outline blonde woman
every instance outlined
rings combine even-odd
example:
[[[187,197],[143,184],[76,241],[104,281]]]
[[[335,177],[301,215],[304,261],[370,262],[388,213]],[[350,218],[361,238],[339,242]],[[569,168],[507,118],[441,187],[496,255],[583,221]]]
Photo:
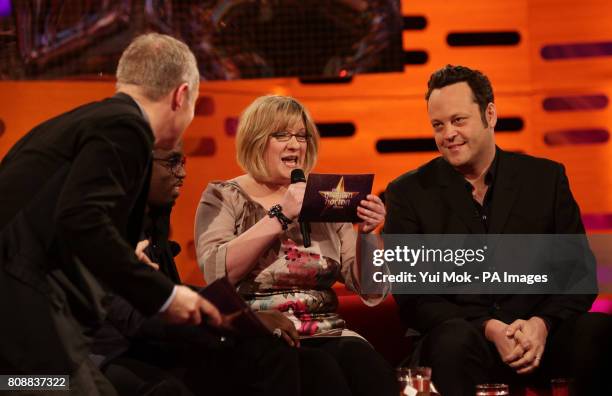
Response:
[[[208,283],[226,275],[254,310],[276,309],[282,311],[295,325],[300,336],[315,336],[300,340],[303,348],[315,348],[330,356],[337,367],[331,368],[340,372],[353,395],[396,395],[397,391],[392,370],[367,342],[357,334],[346,329],[344,320],[336,313],[337,298],[331,286],[337,281],[343,282],[350,289],[360,293],[356,253],[357,234],[351,223],[311,223],[312,246],[305,248],[296,218],[301,209],[306,183],[291,184],[291,171],[299,167],[307,174],[315,164],[319,142],[319,134],[307,110],[295,99],[283,96],[264,96],[255,100],[242,114],[237,133],[237,160],[246,173],[228,181],[211,182],[203,193],[196,215],[195,236],[198,260]],[[376,195],[369,195],[358,207],[358,215],[363,221],[359,226],[359,232],[370,233],[384,220],[385,207]],[[380,301],[381,297],[362,296],[370,306]]]

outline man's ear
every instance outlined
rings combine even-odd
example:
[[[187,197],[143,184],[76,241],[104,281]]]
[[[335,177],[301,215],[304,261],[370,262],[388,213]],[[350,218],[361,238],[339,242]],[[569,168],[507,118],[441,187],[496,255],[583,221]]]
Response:
[[[493,128],[496,126],[497,121],[497,117],[496,108],[494,103],[489,103],[487,106],[485,115],[488,125],[488,127]]]
[[[188,104],[189,90],[188,83],[183,83],[177,87],[173,92],[172,97],[172,110],[175,111]]]

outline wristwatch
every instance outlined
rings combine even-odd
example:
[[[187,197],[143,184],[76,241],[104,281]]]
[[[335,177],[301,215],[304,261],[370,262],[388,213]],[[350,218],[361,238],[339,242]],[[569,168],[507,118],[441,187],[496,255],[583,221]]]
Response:
[[[277,205],[272,206],[267,213],[270,218],[274,218],[274,217],[279,221],[281,225],[283,230],[287,230],[288,226],[292,223],[292,221],[282,213],[282,206],[279,204],[275,204]]]

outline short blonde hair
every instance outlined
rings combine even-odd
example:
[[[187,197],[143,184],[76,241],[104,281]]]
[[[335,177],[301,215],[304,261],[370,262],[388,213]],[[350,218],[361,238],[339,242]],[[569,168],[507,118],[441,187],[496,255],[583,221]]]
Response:
[[[303,165],[305,173],[309,173],[316,163],[319,141],[319,134],[315,124],[310,115],[303,105],[295,99],[287,96],[269,95],[256,98],[243,112],[240,118],[237,131],[236,145],[237,163],[257,180],[265,179],[268,175],[264,159],[264,155],[270,135],[293,125],[300,119],[303,123],[307,132],[310,136],[307,142],[307,147]]]
[[[183,83],[189,83],[189,95],[193,95],[199,88],[200,78],[196,58],[186,44],[170,36],[157,33],[148,33],[135,38],[122,54],[118,64],[116,75],[118,89],[121,84],[132,84],[140,87],[147,98],[155,102]]]

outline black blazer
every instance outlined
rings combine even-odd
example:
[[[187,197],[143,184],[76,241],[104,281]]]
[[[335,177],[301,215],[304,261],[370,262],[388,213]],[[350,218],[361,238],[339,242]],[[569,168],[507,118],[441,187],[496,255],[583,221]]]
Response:
[[[579,209],[573,197],[562,165],[552,161],[520,154],[506,152],[497,148],[497,172],[494,180],[489,232],[493,234],[568,234],[585,233]],[[402,175],[389,184],[385,193],[387,210],[384,232],[390,234],[482,234],[487,233],[479,217],[474,215],[475,208],[470,195],[466,192],[465,179],[442,158],[438,157],[414,171]],[[464,318],[478,325],[491,318],[496,318],[508,323],[520,318],[525,319],[535,315],[543,317],[553,329],[559,322],[576,314],[589,311],[595,295],[394,295],[403,320],[412,328],[425,333],[443,321],[454,318]]]
[[[205,352],[210,348],[228,347],[232,344],[225,335],[222,342],[220,336],[205,325],[192,326],[186,325],[170,325],[158,317],[146,318],[124,299],[116,295],[109,294],[105,299],[105,307],[108,313],[105,323],[93,334],[92,351],[92,360],[102,367],[127,352],[129,357],[143,359],[142,351],[146,351],[146,360],[150,363],[168,364],[168,354],[183,352],[187,355],[195,355]],[[151,241],[145,252],[149,258],[160,266],[159,272],[178,284],[182,283],[174,259],[181,251],[179,244],[169,239],[171,207],[150,209],[145,218],[144,238]],[[194,290],[199,289],[189,285]]]
[[[142,312],[149,315],[157,312],[171,293],[173,284],[168,278],[139,262],[134,254],[134,247],[139,238],[149,182],[153,135],[138,106],[128,95],[118,94],[111,98],[80,107],[37,126],[16,143],[0,163],[0,312],[3,342],[0,351],[0,369],[7,367],[15,372],[68,373],[86,356],[86,340],[80,335],[79,324],[95,327],[104,315],[98,300],[106,287],[123,296]]]

